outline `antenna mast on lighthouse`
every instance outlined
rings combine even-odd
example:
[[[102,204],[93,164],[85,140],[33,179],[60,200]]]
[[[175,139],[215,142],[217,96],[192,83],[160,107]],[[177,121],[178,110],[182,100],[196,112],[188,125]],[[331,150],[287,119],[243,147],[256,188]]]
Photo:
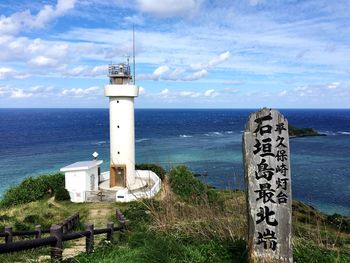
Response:
[[[133,82],[134,86],[136,84],[135,71],[135,36],[134,23],[133,26]]]

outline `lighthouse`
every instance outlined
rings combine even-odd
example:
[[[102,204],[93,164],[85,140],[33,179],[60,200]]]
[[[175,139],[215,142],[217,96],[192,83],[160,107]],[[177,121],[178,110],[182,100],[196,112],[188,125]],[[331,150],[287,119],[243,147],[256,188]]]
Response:
[[[161,190],[161,181],[157,174],[150,170],[135,170],[135,132],[134,109],[134,99],[139,95],[139,87],[135,85],[135,78],[131,76],[129,61],[128,59],[126,63],[110,64],[108,68],[109,84],[105,86],[104,93],[109,99],[110,148],[110,160],[109,171],[101,172],[100,165],[103,161],[97,159],[98,154],[94,152],[92,161],[79,161],[60,169],[65,173],[65,188],[69,191],[71,202],[95,202],[108,201],[127,202],[145,198],[152,198]],[[135,76],[135,62],[134,64],[134,75]]]
[[[117,187],[127,188],[130,190],[138,189],[143,187],[147,184],[142,179],[136,180],[135,163],[135,143],[134,110],[134,99],[139,95],[139,87],[134,85],[130,70],[129,62],[126,63],[110,64],[108,69],[109,85],[105,85],[105,96],[109,97],[109,112],[110,134],[110,184],[110,188]]]

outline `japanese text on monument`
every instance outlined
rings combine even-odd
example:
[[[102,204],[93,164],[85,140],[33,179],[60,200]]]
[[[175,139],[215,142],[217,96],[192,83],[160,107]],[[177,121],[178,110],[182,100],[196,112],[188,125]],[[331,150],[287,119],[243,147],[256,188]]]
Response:
[[[248,214],[249,222],[249,242],[250,257],[258,261],[263,262],[269,259],[274,259],[278,262],[292,262],[291,247],[291,189],[290,174],[288,122],[280,113],[274,110],[264,109],[251,115],[244,135],[244,147],[245,173],[247,185]]]

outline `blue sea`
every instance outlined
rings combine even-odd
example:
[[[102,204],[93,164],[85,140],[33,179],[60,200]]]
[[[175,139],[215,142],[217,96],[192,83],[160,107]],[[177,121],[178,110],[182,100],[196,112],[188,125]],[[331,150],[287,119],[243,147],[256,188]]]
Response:
[[[205,174],[200,179],[218,188],[225,189],[244,189],[242,157],[242,133],[249,114],[256,110],[238,109],[136,109],[135,114],[136,138],[136,163],[156,163],[168,168],[177,164],[186,164],[193,172]],[[18,183],[25,177],[48,173],[56,172],[62,167],[79,160],[90,160],[92,152],[97,151],[104,162],[101,170],[108,170],[109,160],[109,116],[108,109],[0,109],[0,195],[9,187]],[[329,136],[294,138],[290,140],[293,198],[306,202],[327,213],[338,213],[350,216],[350,110],[297,109],[285,109],[280,111],[288,118],[290,124],[299,127],[311,127]]]

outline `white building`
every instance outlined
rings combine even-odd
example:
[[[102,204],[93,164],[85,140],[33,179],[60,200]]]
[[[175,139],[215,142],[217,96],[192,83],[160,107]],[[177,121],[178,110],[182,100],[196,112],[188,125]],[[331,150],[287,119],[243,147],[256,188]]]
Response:
[[[105,96],[109,97],[110,138],[110,167],[109,171],[99,174],[92,180],[92,171],[99,171],[99,165],[103,162],[95,160],[75,163],[61,169],[65,173],[66,181],[66,188],[70,194],[72,202],[80,202],[100,200],[114,200],[122,202],[126,202],[142,198],[149,198],[154,196],[160,189],[161,181],[157,175],[151,171],[143,171],[135,170],[135,138],[134,115],[134,98],[138,96],[139,91],[139,87],[134,84],[131,76],[129,63],[109,64],[109,72],[110,84],[105,86]]]
[[[65,185],[67,190],[70,194],[71,200],[73,202],[84,202],[86,198],[86,191],[97,191],[99,183],[99,166],[104,161],[98,160],[94,160],[92,161],[83,161],[77,162],[67,166],[60,169],[61,172],[65,172]]]

